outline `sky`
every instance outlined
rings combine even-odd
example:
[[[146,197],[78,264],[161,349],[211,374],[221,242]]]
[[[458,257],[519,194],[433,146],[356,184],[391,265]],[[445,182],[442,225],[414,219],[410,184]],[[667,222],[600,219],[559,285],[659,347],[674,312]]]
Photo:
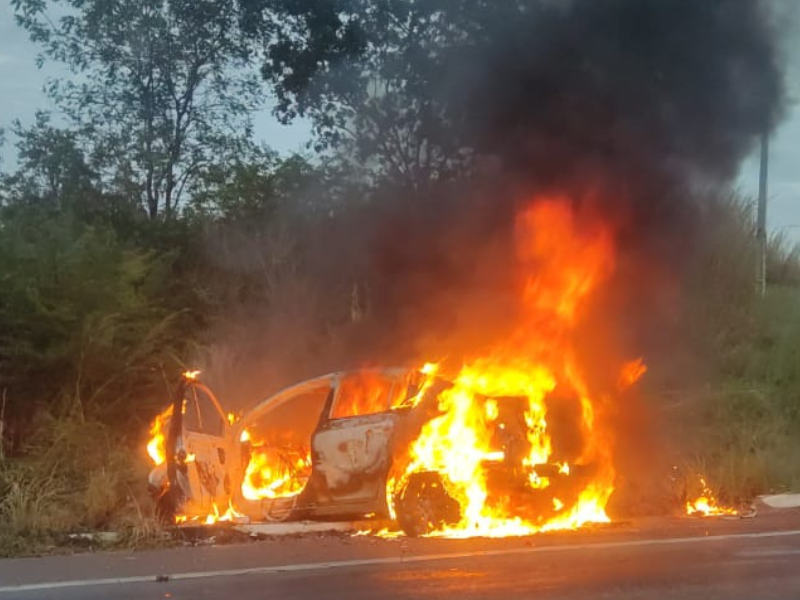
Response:
[[[28,40],[27,34],[14,23],[13,10],[9,2],[3,2],[0,6],[0,127],[8,130],[13,120],[18,119],[24,124],[32,123],[36,110],[56,110],[41,89],[48,77],[61,76],[67,72],[57,65],[46,65],[38,70],[34,63],[39,48]],[[789,107],[789,114],[770,140],[770,151],[768,228],[773,232],[782,232],[789,238],[800,243],[800,109],[794,105]],[[302,152],[312,133],[308,121],[300,121],[288,126],[281,125],[272,115],[268,107],[256,115],[254,121],[256,138],[281,153]],[[758,152],[742,164],[736,184],[742,192],[755,197],[758,189]],[[7,135],[6,145],[0,150],[1,168],[12,169],[15,159],[14,140]],[[789,70],[790,95],[800,99],[800,65],[792,64]]]
[[[40,71],[34,63],[40,48],[28,39],[27,33],[15,24],[12,7],[7,0],[0,0],[0,127],[8,131],[13,120],[18,119],[24,124],[32,124],[36,110],[49,110],[55,113],[56,109],[43,92],[43,86],[48,77],[59,77],[68,74],[66,67],[46,63]],[[286,154],[305,150],[304,145],[311,137],[311,126],[307,121],[301,121],[289,126],[280,125],[267,108],[255,116],[254,123],[258,140],[265,142],[276,151]],[[0,151],[3,168],[8,169],[15,159],[15,148],[7,133],[6,145]]]

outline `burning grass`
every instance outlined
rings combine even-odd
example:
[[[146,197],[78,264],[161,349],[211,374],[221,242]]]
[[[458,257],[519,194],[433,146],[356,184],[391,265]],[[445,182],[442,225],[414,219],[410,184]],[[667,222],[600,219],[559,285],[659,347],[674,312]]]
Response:
[[[690,516],[699,516],[704,517],[709,516],[732,515],[736,515],[738,511],[733,508],[721,506],[716,499],[714,494],[708,485],[704,477],[698,475],[699,496],[694,497],[686,502],[686,513]]]

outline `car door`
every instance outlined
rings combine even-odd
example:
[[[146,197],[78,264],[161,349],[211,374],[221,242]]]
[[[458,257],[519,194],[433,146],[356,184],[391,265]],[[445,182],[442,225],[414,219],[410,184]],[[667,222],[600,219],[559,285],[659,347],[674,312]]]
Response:
[[[338,382],[333,400],[326,418],[322,420],[312,438],[315,490],[315,499],[320,513],[373,512],[385,504],[385,492],[386,478],[391,462],[392,439],[397,419],[397,414],[390,410],[392,399],[397,396],[397,386],[403,384],[399,377],[379,371],[358,371],[342,375]]]
[[[187,520],[213,520],[228,509],[231,497],[231,479],[230,468],[235,452],[230,433],[230,426],[221,405],[210,389],[197,381],[188,381],[179,395],[181,406],[178,435],[175,441],[175,453],[174,466],[170,470],[170,485],[178,485],[183,499],[176,512],[185,516]]]
[[[303,382],[282,391],[259,404],[239,421],[233,431],[233,438],[240,440],[241,468],[232,480],[234,484],[234,503],[237,509],[258,519],[277,521],[295,518],[297,509],[307,509],[303,502],[306,488],[313,471],[310,448],[313,434],[333,398],[335,375],[331,374]]]

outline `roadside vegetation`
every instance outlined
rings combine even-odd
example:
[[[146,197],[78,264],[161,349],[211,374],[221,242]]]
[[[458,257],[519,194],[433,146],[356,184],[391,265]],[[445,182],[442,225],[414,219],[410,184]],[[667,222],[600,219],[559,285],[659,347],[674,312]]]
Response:
[[[754,233],[754,201],[734,196],[709,200],[706,234],[686,288],[681,334],[688,343],[680,358],[665,361],[666,380],[658,381],[650,399],[662,412],[663,421],[671,424],[671,444],[675,447],[674,461],[682,473],[679,491],[695,497],[700,493],[699,476],[703,476],[722,502],[735,507],[759,494],[800,490],[800,325],[800,249],[779,232],[768,239],[766,294],[762,297],[755,283],[757,244]]]
[[[382,12],[400,10],[391,2],[363,12],[370,45],[353,33],[325,43],[332,14],[299,14],[292,2],[170,1],[119,0],[52,2],[13,0],[20,24],[42,48],[42,60],[68,64],[79,72],[78,84],[65,79],[47,87],[61,118],[40,113],[32,124],[15,123],[4,142],[16,146],[17,161],[0,174],[0,556],[45,552],[85,542],[68,535],[91,531],[120,531],[118,543],[140,547],[163,542],[146,490],[148,424],[166,401],[180,371],[199,364],[243,407],[255,396],[335,365],[345,339],[357,339],[362,324],[381,309],[354,256],[352,273],[335,277],[319,265],[327,230],[370,203],[380,188],[396,195],[433,193],[437,186],[468,178],[477,167],[449,114],[435,111],[429,85],[439,73],[426,57],[429,45],[452,43],[441,30],[431,39],[412,35]],[[693,474],[704,474],[722,501],[734,504],[765,492],[800,488],[800,251],[781,235],[770,238],[767,296],[756,293],[752,202],[723,189],[704,200],[705,235],[686,279],[674,328],[681,333],[681,349],[649,361],[643,396],[668,427],[669,459],[687,475],[683,491],[692,494]],[[314,131],[306,152],[282,157],[253,141],[252,118],[268,99],[277,101],[276,116],[287,122],[300,114],[312,120]],[[365,48],[404,46],[403,70],[383,73],[385,94],[371,94],[380,55]],[[223,379],[232,366],[259,373],[269,384],[255,390]],[[351,72],[321,68],[345,57],[356,62]],[[474,27],[468,7],[454,17],[455,26]],[[67,21],[43,18],[56,3]],[[410,16],[430,25],[434,9]]]

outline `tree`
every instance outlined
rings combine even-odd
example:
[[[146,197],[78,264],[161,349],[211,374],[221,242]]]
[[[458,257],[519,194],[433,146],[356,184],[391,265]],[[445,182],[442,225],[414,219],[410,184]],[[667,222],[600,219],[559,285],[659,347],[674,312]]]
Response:
[[[67,64],[76,76],[49,82],[48,92],[78,129],[80,136],[91,148],[91,160],[105,180],[138,196],[150,218],[172,219],[176,214],[184,191],[201,166],[211,159],[219,145],[247,138],[251,135],[250,113],[259,103],[257,77],[248,70],[249,58],[248,47],[238,31],[239,14],[235,0],[12,0],[18,24],[28,31],[32,40],[44,47],[37,63],[49,59]]]
[[[691,1],[629,0],[338,0],[299,2],[288,0],[242,0],[252,16],[250,32],[265,46],[264,77],[275,86],[280,118],[311,117],[321,147],[354,145],[359,162],[370,161],[405,187],[448,178],[484,157],[540,184],[578,179],[590,164],[616,181],[639,177],[647,189],[656,171],[670,171],[665,165],[673,163],[721,180],[731,178],[766,121],[771,129],[782,117],[784,86],[771,3],[736,0]]]
[[[76,132],[52,126],[49,114],[37,112],[34,124],[25,128],[18,120],[13,123],[12,130],[16,138],[15,145],[18,151],[17,170],[10,174],[0,174],[0,204],[9,207],[35,205],[43,215],[53,215],[57,213],[68,213],[84,222],[111,225],[122,237],[127,237],[137,224],[146,221],[142,207],[131,201],[132,195],[104,186],[97,171],[91,166],[82,145],[82,141]]]
[[[471,164],[472,153],[463,136],[462,116],[453,110],[441,92],[453,59],[467,46],[474,45],[486,20],[499,19],[518,9],[517,3],[499,3],[480,0],[347,0],[300,3],[290,1],[243,0],[250,32],[266,47],[262,75],[274,86],[278,100],[276,113],[285,123],[300,115],[312,118],[318,149],[345,147],[353,152],[356,161],[367,161],[378,175],[384,175],[403,187],[413,189],[452,177]],[[280,20],[269,18],[274,12],[281,14]]]
[[[96,175],[88,165],[75,133],[54,127],[50,123],[50,116],[46,113],[37,110],[34,124],[28,128],[23,127],[19,119],[13,123],[12,131],[17,138],[16,146],[18,151],[18,169],[16,173],[5,178],[4,185],[7,189],[10,197],[19,200],[37,200],[42,201],[54,208],[62,208],[69,198],[73,199],[83,194],[90,194],[93,188]]]
[[[35,203],[0,208],[0,323],[0,390],[7,389],[9,404],[6,416],[12,422],[34,418],[37,404],[57,412],[76,408],[122,421],[142,408],[129,399],[162,382],[161,368],[176,368],[174,356],[181,354],[182,345],[191,342],[192,331],[187,324],[189,310],[168,308],[172,256],[140,250],[121,240],[109,226],[85,224],[65,211],[54,213]]]

